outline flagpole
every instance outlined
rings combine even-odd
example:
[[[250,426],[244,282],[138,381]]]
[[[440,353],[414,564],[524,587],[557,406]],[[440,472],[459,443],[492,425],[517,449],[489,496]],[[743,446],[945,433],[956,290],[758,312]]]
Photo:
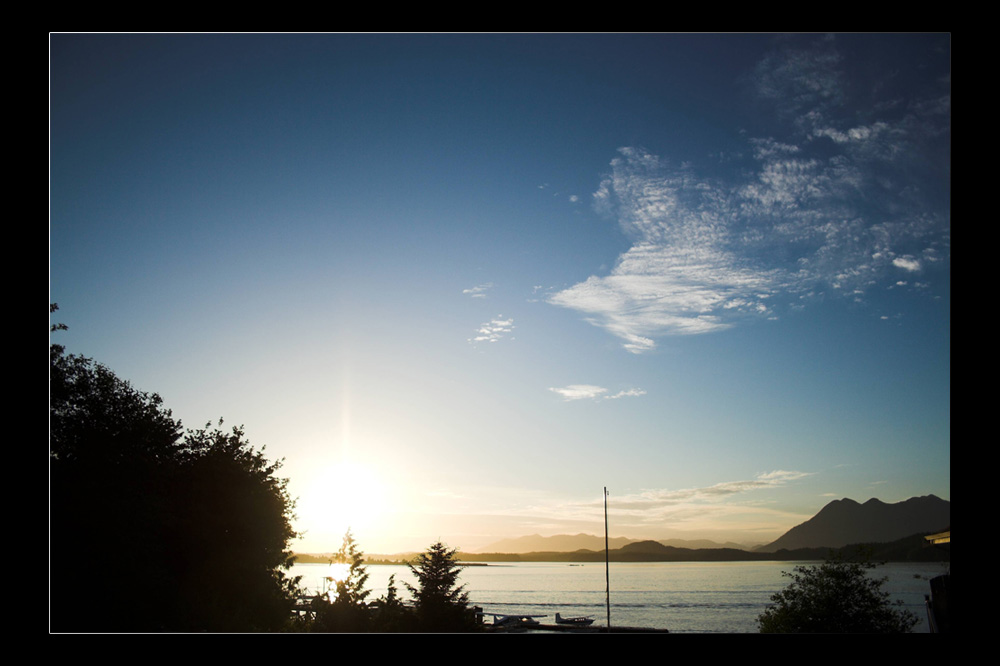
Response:
[[[609,632],[611,627],[610,610],[610,589],[609,566],[609,552],[608,529],[607,502],[607,488],[604,486],[604,507],[605,529],[605,542],[606,564],[606,600],[607,628]]]

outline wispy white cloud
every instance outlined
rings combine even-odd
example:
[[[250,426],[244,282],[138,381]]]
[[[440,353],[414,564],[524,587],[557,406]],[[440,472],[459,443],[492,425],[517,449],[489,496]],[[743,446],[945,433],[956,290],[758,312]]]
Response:
[[[908,256],[903,257],[898,257],[893,260],[893,265],[911,272],[919,271],[921,267],[920,261],[918,259]]]
[[[637,147],[621,148],[593,197],[595,209],[616,219],[633,243],[607,274],[594,276],[548,296],[549,303],[583,312],[587,320],[617,336],[628,351],[639,354],[654,348],[658,337],[697,334],[727,329],[745,318],[777,318],[782,310],[823,291],[860,300],[871,286],[892,277],[892,268],[913,271],[948,253],[948,210],[927,207],[907,175],[920,141],[935,133],[946,134],[950,119],[947,103],[936,97],[934,105],[912,100],[905,112],[864,119],[851,111],[834,38],[823,38],[810,48],[780,50],[766,57],[753,72],[759,96],[775,104],[785,122],[783,135],[748,138],[750,160],[739,176],[724,180],[700,175],[691,165],[675,163]]]
[[[585,399],[594,399],[607,392],[607,388],[591,385],[572,385],[564,387],[553,387],[548,389],[562,396],[565,400],[569,401]]]
[[[813,133],[814,137],[827,137],[839,144],[854,143],[858,143],[875,140],[879,135],[884,133],[889,129],[889,125],[884,122],[876,122],[867,126],[861,126],[850,128],[844,131],[828,127],[815,129]]]
[[[657,335],[702,333],[728,327],[738,313],[768,313],[769,299],[776,286],[776,272],[747,264],[732,251],[732,231],[726,226],[729,206],[707,182],[698,182],[686,167],[674,168],[649,153],[638,149],[621,149],[621,156],[612,162],[612,173],[603,181],[594,199],[599,209],[615,213],[623,229],[635,240],[633,246],[621,256],[609,276],[595,276],[550,296],[548,302],[587,313],[592,323],[602,326],[623,340],[627,350],[637,353],[654,348]]]
[[[777,470],[759,474],[753,479],[723,482],[711,486],[682,489],[664,489],[648,490],[638,494],[615,498],[610,504],[623,511],[642,511],[695,502],[716,502],[735,495],[740,495],[758,490],[775,488],[808,477],[810,473],[796,471]]]
[[[776,490],[812,475],[806,472],[778,470],[760,474],[749,480],[724,482],[707,487],[680,489],[654,489],[632,494],[618,495],[612,492],[608,499],[608,510],[614,521],[616,533],[637,538],[662,538],[673,532],[687,532],[704,536],[727,533],[762,534],[762,539],[773,539],[794,525],[810,517],[777,508],[753,495],[770,490]],[[591,526],[603,525],[603,496],[599,495],[583,500],[569,498],[550,493],[542,493],[519,489],[515,492],[505,494],[499,490],[490,496],[506,497],[505,501],[494,504],[489,512],[494,515],[517,516],[526,524],[547,525],[548,532],[587,531]]]
[[[478,330],[475,336],[469,339],[469,343],[494,343],[508,336],[514,329],[513,318],[504,318],[501,314],[495,318],[482,324]]]
[[[646,391],[644,389],[634,388],[622,390],[617,393],[613,395],[607,396],[606,399],[617,399],[625,397],[636,397],[641,396],[646,394]]]
[[[493,287],[493,283],[485,283],[487,284],[478,285],[474,287],[465,289],[463,290],[463,294],[469,295],[473,298],[486,298],[488,291]]]
[[[618,399],[626,397],[635,397],[645,395],[646,391],[639,388],[633,388],[625,389],[611,395],[607,395],[608,389],[601,386],[580,384],[581,385],[571,385],[564,387],[551,387],[549,390],[562,396],[566,401],[585,400],[607,400]]]

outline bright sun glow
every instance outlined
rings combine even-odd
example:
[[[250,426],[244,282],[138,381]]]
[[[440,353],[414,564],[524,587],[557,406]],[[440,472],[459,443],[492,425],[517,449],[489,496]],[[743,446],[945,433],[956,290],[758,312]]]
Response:
[[[337,550],[344,534],[350,528],[356,536],[365,532],[376,530],[389,508],[388,490],[385,484],[370,466],[352,461],[341,461],[317,472],[306,494],[301,497],[297,507],[301,525],[314,537],[322,536],[330,542],[330,550]]]

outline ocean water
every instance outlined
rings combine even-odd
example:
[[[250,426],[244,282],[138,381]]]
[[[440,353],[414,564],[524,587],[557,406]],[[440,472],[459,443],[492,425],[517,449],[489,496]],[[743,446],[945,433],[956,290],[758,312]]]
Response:
[[[781,574],[801,564],[817,564],[816,562],[785,562],[657,563],[610,563],[610,619],[612,626],[629,626],[666,629],[676,633],[757,633],[757,618],[769,604],[771,595],[785,587],[790,579]],[[488,613],[545,615],[550,623],[557,611],[565,617],[585,615],[595,618],[594,626],[607,626],[605,570],[604,563],[492,563],[464,568],[459,580],[469,594],[470,601]],[[889,563],[876,569],[874,575],[889,578],[884,589],[921,620],[913,632],[924,633],[929,631],[923,596],[930,593],[929,579],[951,570],[948,563]],[[369,565],[371,600],[384,594],[392,574],[402,597],[408,598],[403,582],[416,583],[407,566],[393,565]],[[302,576],[302,586],[312,592],[319,592],[327,565],[297,564],[290,573]]]

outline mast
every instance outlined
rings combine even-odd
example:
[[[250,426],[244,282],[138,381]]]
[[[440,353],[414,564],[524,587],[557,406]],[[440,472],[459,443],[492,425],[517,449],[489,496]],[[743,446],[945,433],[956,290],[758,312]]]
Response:
[[[608,493],[606,487],[604,487],[604,507],[605,529],[605,543],[606,565],[606,600],[607,628],[609,632],[611,628],[610,609],[610,589],[609,566],[609,547],[608,530],[607,499]]]

